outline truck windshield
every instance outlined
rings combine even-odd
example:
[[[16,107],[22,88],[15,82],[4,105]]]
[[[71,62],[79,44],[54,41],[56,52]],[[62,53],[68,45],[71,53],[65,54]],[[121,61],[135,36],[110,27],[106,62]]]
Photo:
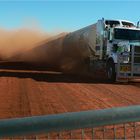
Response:
[[[140,40],[140,31],[138,30],[123,29],[114,29],[114,38],[117,39],[131,40]]]

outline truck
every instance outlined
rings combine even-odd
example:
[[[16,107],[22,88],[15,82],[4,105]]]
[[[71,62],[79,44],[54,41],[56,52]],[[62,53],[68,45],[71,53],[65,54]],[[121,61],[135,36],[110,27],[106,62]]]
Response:
[[[73,32],[67,33],[64,35],[39,45],[31,51],[24,54],[22,56],[28,56],[21,60],[30,62],[35,63],[37,62],[43,66],[46,65],[51,67],[55,67],[59,68],[62,72],[67,73],[81,74],[94,75],[100,75],[100,72],[104,72],[107,79],[112,82],[117,81],[127,81],[131,79],[135,79],[140,78],[140,32],[139,21],[136,25],[132,22],[125,20],[110,20],[102,18],[96,22],[96,23],[86,27]]]
[[[132,22],[125,20],[107,20],[103,19],[99,20],[94,24],[66,35],[63,41],[63,47],[65,50],[65,59],[63,58],[68,66],[68,67],[75,62],[79,62],[83,62],[82,65],[86,64],[86,71],[90,73],[96,74],[97,70],[98,72],[104,69],[107,79],[112,82],[117,81],[127,81],[131,79],[138,78],[139,80],[140,76],[140,32],[139,23],[136,25]],[[82,71],[82,68],[79,69],[77,68],[79,72]],[[77,55],[74,57],[72,56]],[[67,59],[68,61],[65,60]]]

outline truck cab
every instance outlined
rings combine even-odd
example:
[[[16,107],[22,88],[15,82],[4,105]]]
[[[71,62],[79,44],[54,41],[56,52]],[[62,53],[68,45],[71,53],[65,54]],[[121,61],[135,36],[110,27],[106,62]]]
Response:
[[[109,20],[101,19],[103,20],[98,20],[96,27],[96,37],[98,41],[98,46],[100,46],[100,48],[98,52],[97,51],[97,55],[99,55],[99,59],[104,61],[106,64],[106,70],[107,78],[112,81],[119,80],[117,81],[124,80],[128,80],[134,78],[140,78],[140,28],[136,26],[135,25],[135,24],[129,21],[123,20]]]

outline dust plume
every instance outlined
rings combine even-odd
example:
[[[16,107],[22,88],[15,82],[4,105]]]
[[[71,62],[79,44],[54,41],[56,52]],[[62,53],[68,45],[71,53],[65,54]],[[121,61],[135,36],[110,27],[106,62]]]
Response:
[[[84,73],[87,69],[87,65],[85,62],[86,58],[90,55],[88,49],[87,42],[79,41],[79,35],[75,35],[75,33],[71,33],[63,32],[60,34],[55,33],[57,34],[56,35],[48,33],[45,33],[38,30],[31,30],[24,28],[16,30],[10,31],[9,31],[2,29],[0,29],[0,58],[2,61],[15,62],[24,62],[21,64],[28,64],[32,66],[38,66],[43,68],[45,67],[49,69],[58,70],[62,71],[66,73]]]
[[[39,42],[32,48],[18,55],[11,59],[17,59],[23,62],[24,62],[36,65],[45,67],[45,66],[53,68],[58,68],[60,64],[61,63],[59,63],[62,56],[63,48],[63,41],[67,33],[63,33],[65,32],[61,33],[46,39],[46,40]]]
[[[58,62],[62,53],[62,48],[63,38],[67,33],[62,32],[62,33],[57,32],[53,31],[52,33],[48,32],[43,32],[42,30],[36,29],[22,28],[20,29],[12,30],[0,29],[0,61],[3,62],[23,62],[27,64],[35,65],[40,66],[54,67],[58,67]]]
[[[8,30],[0,28],[0,59],[3,60],[7,60],[16,55],[25,51],[32,49],[34,46],[35,48],[35,44],[44,40],[46,40],[51,37],[51,34],[45,33],[41,31],[30,29],[23,28],[14,30]]]

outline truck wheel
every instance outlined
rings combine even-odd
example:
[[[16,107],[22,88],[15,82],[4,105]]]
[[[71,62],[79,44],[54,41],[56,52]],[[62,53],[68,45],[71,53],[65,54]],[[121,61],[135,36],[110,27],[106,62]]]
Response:
[[[115,82],[116,78],[115,67],[115,65],[113,61],[109,61],[107,64],[107,68],[106,72],[107,74],[107,78],[109,82]]]

